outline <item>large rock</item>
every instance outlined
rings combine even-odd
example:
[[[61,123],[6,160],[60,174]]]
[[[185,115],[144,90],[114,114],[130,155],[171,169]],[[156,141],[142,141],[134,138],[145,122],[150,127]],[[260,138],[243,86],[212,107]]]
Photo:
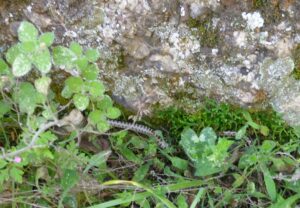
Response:
[[[102,60],[98,63],[101,67],[101,78],[107,82],[115,100],[131,109],[146,112],[150,109],[152,105],[158,103],[164,106],[171,105],[177,105],[191,111],[199,106],[203,97],[207,96],[243,106],[261,108],[271,105],[292,125],[300,125],[300,116],[299,107],[300,97],[299,82],[291,76],[294,69],[293,51],[300,42],[300,2],[286,0],[254,1],[220,0],[116,0],[29,0],[20,2],[0,1],[1,24],[0,31],[0,52],[5,51],[10,44],[15,41],[16,29],[20,21],[26,19],[32,22],[43,31],[53,30],[58,37],[56,42],[66,44],[74,40],[86,46],[98,47],[102,54]]]

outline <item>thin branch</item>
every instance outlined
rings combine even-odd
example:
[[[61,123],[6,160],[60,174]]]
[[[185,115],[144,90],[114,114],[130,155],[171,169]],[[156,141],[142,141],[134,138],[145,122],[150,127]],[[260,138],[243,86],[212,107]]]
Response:
[[[18,155],[35,147],[36,147],[35,144],[39,138],[40,135],[48,129],[54,126],[58,126],[60,127],[67,124],[65,121],[60,120],[56,120],[45,124],[42,124],[38,131],[36,131],[30,143],[26,146],[20,149],[13,152],[4,154],[1,157],[0,155],[0,159],[5,159],[13,157]]]

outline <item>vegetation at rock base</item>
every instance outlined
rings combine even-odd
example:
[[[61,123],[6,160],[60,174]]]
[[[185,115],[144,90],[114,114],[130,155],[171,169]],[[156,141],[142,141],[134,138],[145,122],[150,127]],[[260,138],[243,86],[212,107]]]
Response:
[[[117,119],[123,113],[114,104],[102,82],[98,79],[99,71],[96,63],[101,54],[95,49],[84,49],[77,43],[73,42],[68,46],[53,46],[55,35],[50,32],[40,34],[33,24],[26,22],[22,22],[18,31],[18,42],[5,52],[0,60],[0,86],[1,90],[0,113],[0,207],[92,207],[96,208],[113,207],[182,207],[293,207],[300,201],[299,146],[300,128],[289,127],[274,111],[252,111],[209,100],[197,112],[190,114],[174,107],[159,110],[144,123],[157,129],[153,135],[147,136],[125,129],[117,129],[110,126],[110,119]],[[58,80],[54,80],[60,73],[64,75]]]

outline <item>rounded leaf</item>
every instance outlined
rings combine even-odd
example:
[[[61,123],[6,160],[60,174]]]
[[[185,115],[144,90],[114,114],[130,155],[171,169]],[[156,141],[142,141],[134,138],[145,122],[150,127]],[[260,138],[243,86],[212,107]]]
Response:
[[[43,33],[40,37],[39,39],[40,43],[44,43],[45,45],[49,47],[50,46],[53,44],[55,37],[54,33],[52,32],[45,32],[47,33]]]
[[[21,42],[28,42],[35,41],[37,40],[38,32],[38,31],[35,26],[31,23],[25,21],[21,23],[19,28],[18,29],[18,37]]]
[[[13,64],[14,61],[21,52],[20,48],[20,44],[17,44],[8,49],[7,53],[6,54],[6,59],[8,63]]]
[[[121,115],[121,111],[117,108],[115,107],[111,107],[107,109],[106,116],[111,119],[115,119],[119,117]]]
[[[99,132],[103,132],[103,133],[109,130],[110,127],[107,121],[105,120],[103,120],[98,123],[97,124],[97,129]]]
[[[31,62],[25,55],[21,54],[14,60],[12,67],[12,71],[14,76],[19,77],[26,75],[31,69]]]
[[[103,112],[99,110],[95,110],[91,112],[90,111],[88,118],[89,122],[90,122],[94,125],[95,125],[100,122],[104,120],[105,120],[105,116]]]
[[[77,58],[76,54],[74,52],[67,48],[62,46],[58,46],[53,49],[53,57],[54,63],[58,66],[62,67],[71,68],[73,65],[73,63]]]
[[[47,95],[48,93],[49,86],[51,82],[51,79],[48,77],[41,77],[43,78],[36,79],[34,85],[35,83],[35,86],[38,92],[43,93],[41,94]]]
[[[81,111],[85,110],[88,107],[89,103],[89,98],[87,96],[80,94],[75,94],[73,98],[74,104],[77,109]]]
[[[89,66],[83,68],[82,70],[81,68],[82,72],[82,76],[87,80],[96,80],[98,78],[99,70],[96,64],[92,64],[88,65]]]
[[[51,58],[49,50],[46,47],[46,49],[39,51],[33,58],[33,63],[39,71],[43,74],[45,74],[49,72],[51,68]]]
[[[82,55],[82,51],[83,51],[81,46],[79,46],[81,45],[75,42],[72,42],[70,45],[70,50],[72,50],[77,56],[81,56]]]
[[[87,84],[87,88],[90,94],[93,98],[97,98],[98,97],[103,96],[104,92],[105,92],[105,88],[103,83],[99,81],[92,81],[88,83]]]
[[[98,108],[105,111],[106,110],[111,107],[112,107],[113,103],[112,99],[107,95],[104,95],[103,99],[100,100],[102,101],[97,102],[97,108]]]
[[[85,55],[88,60],[88,61],[93,62],[97,61],[100,56],[100,54],[97,49],[87,49],[85,53]]]
[[[70,92],[76,93],[81,92],[84,84],[83,80],[79,77],[69,77],[65,82],[66,87],[68,87]]]

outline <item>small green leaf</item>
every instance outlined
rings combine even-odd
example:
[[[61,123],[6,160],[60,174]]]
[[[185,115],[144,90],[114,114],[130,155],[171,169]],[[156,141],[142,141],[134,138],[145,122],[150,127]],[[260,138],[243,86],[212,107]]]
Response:
[[[237,140],[240,140],[245,137],[245,136],[247,132],[248,125],[244,125],[241,129],[239,129],[235,136],[236,141]]]
[[[95,166],[98,167],[104,163],[105,163],[111,152],[109,151],[105,151],[101,152],[92,156],[89,161],[89,163],[86,167],[83,172],[84,174],[88,172],[91,168]]]
[[[14,92],[13,97],[19,105],[20,110],[21,112],[25,112],[29,114],[32,114],[34,111],[36,107],[36,104],[41,103],[42,103],[45,101],[43,96],[39,93],[36,90],[32,85],[33,84],[26,82],[24,82],[20,84],[19,89],[18,89]]]
[[[43,43],[48,47],[52,45],[54,41],[55,37],[54,33],[52,32],[45,32],[47,33],[43,33],[42,36],[41,34],[39,39],[40,43]]]
[[[128,160],[133,162],[137,164],[142,164],[143,162],[140,158],[133,153],[133,151],[124,146],[121,146],[119,149],[120,153]]]
[[[211,127],[207,127],[203,129],[200,134],[199,139],[202,142],[206,142],[211,146],[215,145],[216,139],[217,141],[217,136],[213,129]]]
[[[97,102],[97,108],[99,108],[101,110],[105,111],[109,108],[112,107],[113,103],[113,102],[109,96],[108,95],[104,95],[104,96],[101,101]]]
[[[34,52],[38,47],[38,45],[36,41],[34,42],[24,42],[19,44],[20,51],[25,54],[29,54]]]
[[[98,78],[99,70],[97,65],[95,64],[89,64],[88,66],[83,69],[82,70],[82,76],[87,80],[96,80]]]
[[[252,121],[249,121],[246,123],[250,125],[248,126],[250,126],[254,129],[259,130],[260,129],[260,125]]]
[[[10,180],[9,179],[9,175],[8,168],[5,169],[1,170],[0,171],[0,185],[2,185],[4,181]]]
[[[260,150],[265,153],[269,153],[276,147],[277,143],[271,140],[266,140],[262,142],[264,143],[260,146]]]
[[[51,78],[47,77],[42,77],[38,79],[36,79],[34,83],[37,90],[39,92],[45,95],[49,94],[48,93],[49,86],[51,82]]]
[[[95,125],[100,122],[103,121],[105,121],[105,116],[103,112],[99,110],[95,110],[91,112],[90,112],[88,117],[89,121],[90,122],[94,125]]]
[[[63,175],[61,179],[61,184],[60,184],[63,190],[66,191],[70,189],[74,186],[75,186],[79,179],[79,177],[76,171],[77,170],[66,169],[65,171],[64,169]]]
[[[45,74],[49,72],[51,68],[51,56],[49,50],[47,48],[37,52],[39,53],[37,53],[33,58],[33,63],[39,71],[43,74]]]
[[[111,119],[115,119],[119,117],[121,115],[121,111],[117,108],[115,107],[111,107],[107,109],[106,116]]]
[[[264,178],[264,180],[268,194],[273,202],[275,202],[277,197],[277,195],[276,186],[274,181],[268,169],[265,165],[262,165],[261,168]]]
[[[79,58],[74,62],[79,70],[81,71],[85,70],[88,66],[88,61],[86,57],[81,57]]]
[[[22,176],[24,173],[23,171],[15,167],[12,167],[9,172],[10,172],[10,177],[11,175],[12,179],[18,183],[22,183],[23,180],[21,179],[23,179]]]
[[[18,37],[21,42],[30,42],[35,41],[37,40],[38,32],[38,31],[35,26],[31,23],[24,21],[20,24],[20,25],[18,29]]]
[[[84,91],[82,90],[84,85],[84,84],[83,80],[79,77],[72,77],[74,76],[67,78],[67,80],[65,82],[66,87],[68,87],[68,90],[73,93],[78,93]]]
[[[0,75],[9,75],[10,73],[9,67],[4,60],[0,58]]]
[[[0,169],[2,169],[8,164],[5,160],[1,159],[0,160]]]
[[[74,104],[77,109],[81,111],[85,110],[88,107],[89,103],[89,98],[87,96],[80,94],[75,94],[73,98]]]
[[[188,166],[188,161],[185,160],[178,157],[170,157],[170,161],[171,160],[173,166],[181,170],[187,170]]]
[[[109,130],[110,127],[107,121],[106,120],[102,120],[100,121],[96,124],[97,128],[97,129],[99,132],[103,133]]]
[[[8,49],[7,53],[6,54],[6,59],[8,63],[13,64],[14,61],[21,52],[20,49],[20,44],[17,44]]]
[[[146,176],[148,172],[150,167],[150,163],[146,163],[148,164],[143,165],[136,170],[138,171],[136,171],[132,180],[138,182],[143,180]]]
[[[14,76],[19,77],[26,75],[31,69],[31,62],[25,55],[21,54],[14,60],[12,67],[12,71]]]
[[[85,53],[86,58],[87,56],[88,61],[93,62],[97,61],[100,56],[100,55],[97,49],[87,49]]]
[[[261,125],[260,128],[260,133],[265,136],[268,136],[269,134],[269,128],[266,126]]]
[[[177,202],[175,203],[177,203],[177,207],[180,208],[188,208],[188,203],[186,201],[186,197],[185,199],[184,195],[180,194],[177,198]]]
[[[83,51],[81,46],[79,46],[81,45],[75,42],[71,42],[70,46],[70,50],[72,50],[78,57],[82,55],[82,51]]]
[[[74,52],[67,48],[62,46],[58,46],[53,48],[53,59],[56,66],[57,64],[57,66],[69,69],[73,67],[74,64],[73,63],[77,58],[76,54]]]
[[[91,81],[86,84],[87,89],[92,98],[96,98],[102,96],[103,96],[104,92],[105,92],[105,88],[103,83],[101,81],[95,80],[96,81]]]
[[[0,100],[0,118],[2,118],[5,114],[9,112],[11,108],[10,104],[4,101],[5,100]]]

